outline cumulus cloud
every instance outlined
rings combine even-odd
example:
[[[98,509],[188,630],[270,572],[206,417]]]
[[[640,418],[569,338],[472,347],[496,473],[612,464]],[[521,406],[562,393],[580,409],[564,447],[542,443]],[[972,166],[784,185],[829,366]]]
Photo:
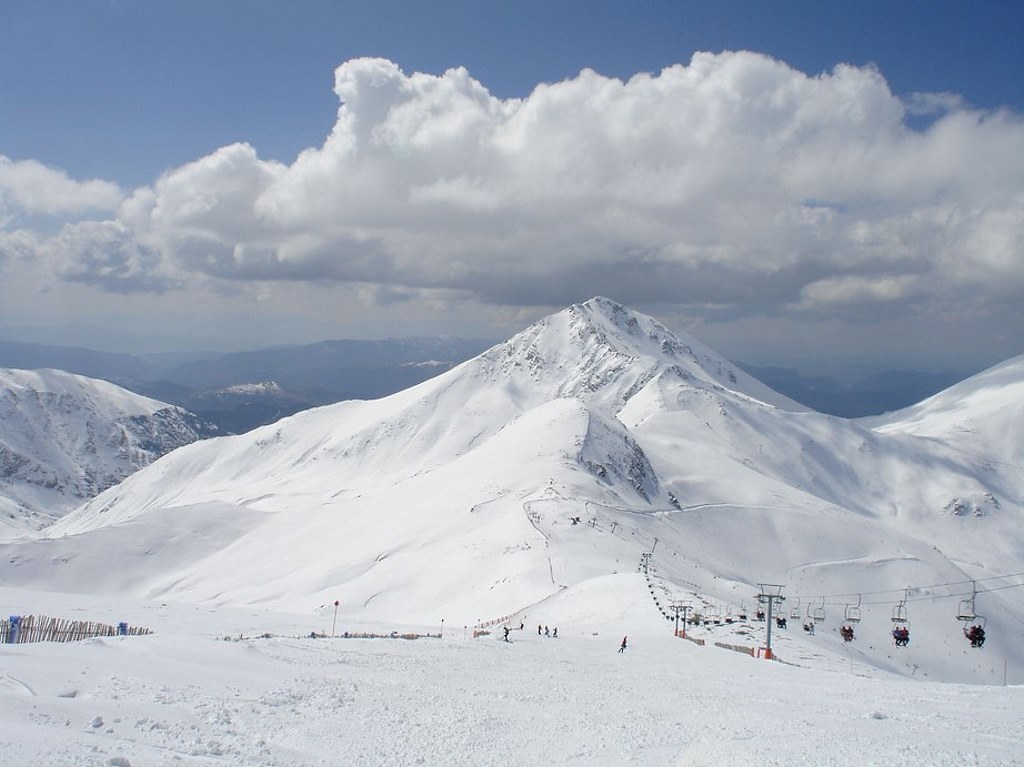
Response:
[[[51,216],[78,215],[89,212],[114,212],[121,201],[124,194],[116,184],[99,180],[81,182],[71,179],[63,171],[51,168],[33,160],[14,161],[0,154],[0,220],[9,222],[18,214]]]
[[[64,277],[121,290],[163,290],[196,279],[220,281],[331,280],[361,285],[365,294],[400,300],[418,294],[465,294],[496,305],[557,305],[599,293],[634,302],[741,308],[749,312],[839,312],[880,306],[892,311],[911,298],[918,309],[961,295],[1012,300],[1024,283],[1021,243],[1024,214],[1024,121],[1014,113],[972,111],[951,94],[916,95],[904,104],[875,68],[842,65],[814,77],[758,53],[697,53],[689,63],[622,81],[585,70],[572,80],[539,86],[524,99],[501,100],[462,68],[439,74],[405,73],[386,59],[356,59],[336,69],[337,119],[324,145],[306,150],[290,166],[264,160],[247,144],[228,146],[173,171],[127,197],[102,181],[78,184],[43,166],[0,163],[0,190],[24,209],[55,213],[118,209],[108,219],[73,223],[39,247]],[[925,130],[911,129],[908,114],[938,114]]]

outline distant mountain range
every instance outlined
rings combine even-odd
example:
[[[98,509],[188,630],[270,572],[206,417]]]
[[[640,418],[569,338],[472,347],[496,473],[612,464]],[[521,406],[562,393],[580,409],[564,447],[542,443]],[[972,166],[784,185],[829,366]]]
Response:
[[[0,342],[0,366],[26,369],[53,368],[110,381],[132,391],[184,407],[205,420],[218,425],[225,433],[240,433],[308,408],[348,399],[372,399],[399,391],[446,370],[486,349],[491,342],[470,339],[428,338],[372,341],[346,340],[234,353],[201,352],[142,355],[117,354],[67,347]]]
[[[644,568],[656,603],[684,600],[702,610],[738,610],[762,584],[783,584],[798,616],[821,609],[837,627],[846,608],[857,604],[868,639],[855,646],[859,665],[961,682],[1024,666],[1024,651],[1015,640],[1024,617],[1024,589],[1006,578],[1024,571],[1024,469],[1018,437],[1024,418],[1024,357],[1009,361],[905,410],[861,422],[821,414],[775,391],[691,337],[673,333],[651,318],[599,297],[554,314],[445,373],[387,397],[318,407],[241,435],[205,440],[175,450],[68,514],[34,540],[0,546],[0,581],[15,586],[220,604],[265,604],[299,612],[337,600],[366,619],[463,625],[500,617],[549,614],[568,620],[617,579]],[[955,616],[973,581],[991,638],[983,655],[967,649]],[[914,627],[913,654],[892,653],[889,610],[908,607]],[[813,641],[821,653],[854,652],[824,629]],[[116,575],[104,565],[118,551]]]
[[[198,352],[139,355],[109,353],[77,348],[0,341],[0,367],[28,369],[53,368],[114,382],[130,390],[184,407],[229,433],[241,433],[314,406],[350,399],[371,399],[392,394],[445,371],[487,349],[494,342],[476,339],[422,338],[417,339],[343,340],[232,353]],[[940,374],[906,371],[880,373],[848,386],[830,378],[804,376],[794,369],[736,364],[775,390],[819,412],[850,418],[876,415],[909,406],[967,377],[971,371],[954,371]]]

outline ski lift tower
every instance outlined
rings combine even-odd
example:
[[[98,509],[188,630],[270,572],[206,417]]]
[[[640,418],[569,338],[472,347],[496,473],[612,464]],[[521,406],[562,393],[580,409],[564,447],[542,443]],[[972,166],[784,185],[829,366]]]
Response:
[[[690,603],[683,603],[679,601],[674,601],[669,605],[669,609],[673,611],[675,615],[675,636],[686,638],[686,628],[687,614],[693,608]],[[681,635],[679,628],[679,613],[683,612],[683,629]]]
[[[759,583],[760,591],[758,598],[759,602],[763,603],[767,602],[767,619],[766,640],[765,659],[772,659],[771,638],[773,615],[773,609],[775,601],[782,602],[786,598],[780,594],[784,585]]]

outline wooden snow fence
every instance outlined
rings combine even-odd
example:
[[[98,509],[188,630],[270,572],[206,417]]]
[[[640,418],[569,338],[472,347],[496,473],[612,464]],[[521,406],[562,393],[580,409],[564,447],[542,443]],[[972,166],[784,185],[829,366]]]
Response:
[[[695,637],[685,634],[681,633],[676,635],[680,638],[684,639],[700,646],[705,646],[706,641],[702,638]]]
[[[0,621],[0,643],[4,644],[38,642],[70,642],[105,636],[135,636],[152,634],[152,630],[123,623],[116,626],[94,622],[30,615],[26,616],[14,616]]]
[[[496,625],[505,623],[511,620],[516,613],[507,615],[486,621],[482,621],[476,624],[474,628],[477,629],[486,629]]]
[[[761,658],[778,662],[786,663],[773,654],[768,652],[764,647],[751,647],[744,645],[729,644],[720,642],[715,642],[715,646],[725,649],[749,655],[755,658]],[[796,665],[789,662],[787,665]]]
[[[757,650],[752,647],[743,645],[729,644],[721,642],[714,642],[715,646],[721,648],[749,655],[752,657],[757,657],[756,654]]]

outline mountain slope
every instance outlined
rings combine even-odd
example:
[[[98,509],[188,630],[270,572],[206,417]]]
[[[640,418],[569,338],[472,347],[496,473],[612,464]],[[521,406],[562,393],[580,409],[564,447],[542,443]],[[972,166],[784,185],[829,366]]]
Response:
[[[26,370],[0,369],[0,518],[10,532],[41,527],[169,451],[205,436],[205,425],[186,411],[130,392],[107,382],[54,370]]]
[[[863,662],[909,674],[918,666],[936,678],[965,678],[953,588],[933,587],[1024,570],[1020,466],[979,461],[935,439],[815,414],[768,389],[693,339],[673,334],[654,320],[600,297],[546,318],[448,373],[381,400],[347,402],[301,413],[250,433],[185,446],[102,494],[45,531],[45,540],[0,551],[0,574],[12,584],[34,586],[58,580],[78,588],[201,602],[276,605],[300,610],[337,600],[362,616],[432,621],[442,616],[468,623],[504,615],[563,610],[596,578],[625,576],[653,557],[662,596],[735,610],[763,582],[780,583],[806,607],[813,597],[836,618],[836,606],[875,594],[863,610],[882,640],[863,650]],[[888,611],[913,587],[922,604],[913,606],[916,627],[928,627],[937,640],[915,645],[914,664],[887,651]],[[1024,610],[1018,589],[984,595],[995,651],[1024,664],[1024,654],[1007,639]],[[195,539],[178,542],[190,555],[169,557],[131,540],[153,541],[170,520],[187,516]],[[128,550],[115,583],[103,571],[100,553],[115,535]],[[952,499],[989,499],[991,514],[957,515]],[[824,635],[792,645],[807,653],[841,653]],[[979,434],[990,428],[985,414],[978,413]]]
[[[1024,463],[1024,441],[1020,437],[1020,426],[1024,419],[1024,355],[1006,361],[967,379],[913,406],[881,416],[863,419],[862,423],[884,434],[904,434],[922,437],[946,444],[959,451],[993,463],[1009,462],[1018,466]]]

